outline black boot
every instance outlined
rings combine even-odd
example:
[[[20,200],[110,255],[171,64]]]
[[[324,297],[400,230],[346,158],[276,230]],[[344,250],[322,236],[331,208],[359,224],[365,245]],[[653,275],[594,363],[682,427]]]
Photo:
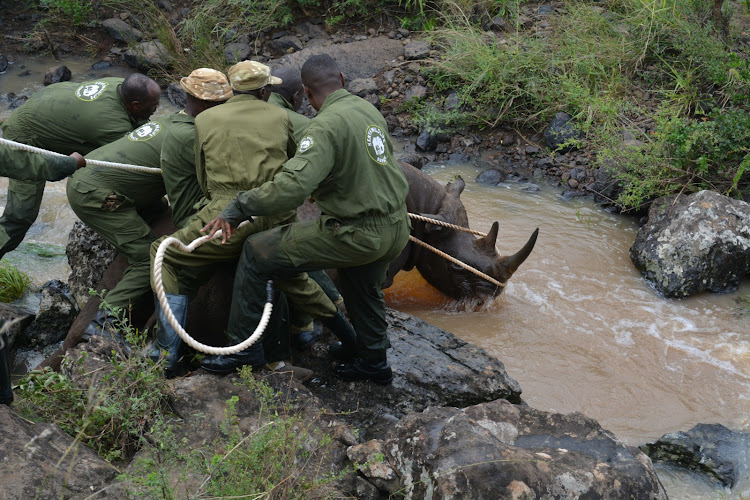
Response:
[[[293,347],[298,350],[304,350],[310,348],[316,340],[317,341],[322,335],[322,331],[313,324],[312,328],[302,331],[292,332],[291,337],[291,342]]]
[[[85,329],[82,338],[83,341],[89,341],[92,337],[101,336],[111,338],[120,343],[124,342],[114,327],[118,319],[111,311],[100,308],[97,311],[95,316]]]
[[[0,404],[10,404],[13,400],[13,395],[11,387],[11,383],[10,372],[11,368],[10,361],[10,347],[8,343],[8,335],[4,333],[0,335]],[[0,320],[0,329],[4,321],[5,320]]]
[[[184,375],[187,370],[182,360],[184,354],[184,345],[179,335],[168,321],[162,308],[157,299],[156,305],[158,326],[155,342],[149,347],[148,356],[156,362],[160,359],[163,350],[165,354],[164,374],[168,378],[173,378]],[[184,295],[170,294],[165,294],[170,308],[175,318],[182,327],[186,324],[188,309],[188,297]]]
[[[329,350],[334,358],[343,361],[351,361],[355,359],[357,355],[357,340],[356,333],[353,327],[345,317],[339,308],[337,310],[336,315],[330,318],[325,318],[321,320],[322,324],[328,328],[341,341],[332,344]]]
[[[263,347],[258,341],[254,344],[241,352],[227,355],[214,355],[205,357],[201,362],[201,367],[208,372],[225,375],[233,372],[243,366],[251,365],[254,371],[261,369],[265,364],[265,359]]]
[[[370,380],[378,384],[385,385],[390,383],[393,378],[392,370],[386,359],[384,354],[381,360],[375,361],[366,361],[358,357],[354,361],[340,365],[335,368],[335,375],[346,381]]]

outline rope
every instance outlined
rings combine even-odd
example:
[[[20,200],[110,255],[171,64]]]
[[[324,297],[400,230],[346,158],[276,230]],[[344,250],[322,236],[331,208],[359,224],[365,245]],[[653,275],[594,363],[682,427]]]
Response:
[[[471,266],[455,258],[428,244],[410,235],[409,240],[431,251],[455,264],[501,288],[504,288],[506,282],[501,282]]]
[[[409,217],[413,219],[418,220],[429,223],[446,227],[464,232],[466,232],[483,237],[487,237],[487,234],[469,228],[448,223],[440,220],[428,218],[421,215],[412,213],[408,213]]]
[[[157,174],[161,175],[161,170],[157,168],[153,168],[149,167],[132,165],[120,163],[86,159],[86,166],[97,166],[114,168]],[[50,156],[66,157],[66,155],[31,146],[17,142],[2,138],[0,138],[0,144],[7,145],[11,148]]]
[[[154,261],[153,275],[157,297],[167,320],[184,342],[195,350],[212,355],[226,355],[241,352],[256,342],[264,332],[266,327],[270,320],[273,307],[272,301],[273,293],[271,281],[267,282],[267,300],[260,321],[252,335],[239,344],[233,346],[223,347],[210,346],[199,342],[194,339],[184,330],[175,317],[168,303],[162,280],[162,265],[165,253],[169,246],[175,246],[183,252],[189,253],[211,239],[206,235],[196,239],[187,246],[175,237],[167,237],[159,246]],[[216,231],[214,238],[219,237],[223,231]],[[248,221],[244,221],[239,228]]]

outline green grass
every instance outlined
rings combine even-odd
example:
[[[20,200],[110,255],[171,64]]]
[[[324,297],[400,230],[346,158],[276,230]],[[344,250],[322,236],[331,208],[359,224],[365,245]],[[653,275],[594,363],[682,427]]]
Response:
[[[0,265],[0,302],[11,302],[21,297],[32,280],[26,274],[20,271],[15,266],[3,261]]]

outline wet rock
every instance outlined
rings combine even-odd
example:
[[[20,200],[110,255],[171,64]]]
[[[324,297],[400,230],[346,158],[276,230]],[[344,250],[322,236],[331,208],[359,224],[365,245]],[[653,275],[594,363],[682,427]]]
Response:
[[[424,98],[427,94],[428,89],[425,86],[417,84],[409,88],[404,94],[404,101],[408,101],[413,99],[417,99]]]
[[[55,67],[48,70],[44,77],[43,84],[46,86],[52,84],[71,80],[71,71],[64,64],[59,66]]]
[[[533,155],[538,153],[542,150],[538,147],[534,146],[526,146],[524,150],[524,152],[528,155]]]
[[[521,188],[521,191],[528,192],[538,192],[540,191],[540,187],[538,185],[534,184],[529,184]]]
[[[252,52],[252,48],[248,43],[238,42],[226,44],[224,48],[224,55],[227,62],[231,64],[248,59]]]
[[[430,48],[430,43],[427,41],[408,41],[404,47],[404,57],[408,60],[423,59],[429,56]]]
[[[454,110],[460,108],[460,100],[456,92],[452,91],[446,98],[443,105],[446,110]]]
[[[150,69],[163,68],[169,67],[171,63],[169,54],[165,46],[160,41],[150,41],[140,43],[128,49],[123,56],[123,60],[128,64],[136,68],[146,71]]]
[[[627,446],[593,420],[579,413],[564,415],[512,404],[501,399],[461,409],[430,407],[420,413],[413,413],[402,419],[388,431],[382,444],[368,444],[369,449],[382,453],[383,462],[359,471],[382,491],[391,495],[405,495],[410,498],[450,498],[459,490],[461,498],[481,499],[586,498],[634,498],[656,500],[666,500],[667,496],[647,456],[637,448]],[[372,453],[358,453],[364,444],[349,452],[352,457],[360,460]]]
[[[556,113],[553,119],[544,131],[544,138],[547,145],[550,149],[566,153],[577,149],[576,144],[568,144],[569,141],[575,141],[583,139],[582,133],[574,128],[571,122],[572,117],[565,112]]]
[[[23,66],[22,67],[22,71],[18,73],[19,78],[20,77],[29,76],[31,73],[29,69]]]
[[[361,78],[350,81],[347,87],[348,91],[358,96],[363,97],[368,94],[376,93],[379,89],[374,79],[372,78]]]
[[[496,185],[504,181],[507,177],[507,173],[495,168],[491,168],[483,171],[477,176],[476,181],[481,184],[492,185]]]
[[[417,138],[416,143],[417,148],[425,152],[429,151],[433,151],[436,147],[438,142],[435,134],[428,129],[424,129]]]
[[[187,99],[185,90],[176,82],[173,82],[168,85],[167,90],[167,94],[168,98],[173,105],[179,108],[184,108],[186,105]]]
[[[6,72],[9,66],[9,63],[7,57],[1,53],[0,54],[0,74],[2,74]]]
[[[174,8],[169,0],[158,0],[156,3],[157,7],[168,12],[173,12]]]
[[[622,191],[622,185],[617,176],[618,165],[612,161],[607,161],[604,165],[596,169],[594,173],[594,180],[589,190],[594,193],[594,201],[599,204],[605,207],[612,207]]]
[[[93,70],[101,70],[110,68],[113,64],[108,60],[102,60],[93,64],[92,67]]]
[[[504,31],[508,25],[502,16],[496,16],[490,20],[483,26],[485,30],[496,31]]]
[[[21,95],[23,96],[15,96],[10,102],[8,107],[10,111],[11,110],[17,109],[19,107],[28,100],[28,96]]]
[[[143,38],[143,33],[139,30],[130,25],[120,18],[110,18],[101,22],[102,26],[112,38],[125,43],[140,42]]]
[[[7,405],[0,405],[0,464],[0,480],[3,498],[85,498],[114,479],[117,470],[99,457],[90,449],[63,432],[57,425],[44,423],[31,424],[18,416]]]
[[[275,39],[271,40],[265,45],[274,55],[281,56],[293,52],[299,51],[303,48],[303,44],[297,36],[293,35],[288,35]]]
[[[71,292],[80,307],[90,299],[89,289],[97,286],[105,270],[118,254],[114,247],[86,225],[80,221],[76,221],[69,235],[69,240],[66,248],[66,252],[71,272],[68,281]]]
[[[748,456],[750,444],[750,437],[747,433],[732,431],[720,424],[698,424],[689,431],[666,434],[657,441],[640,447],[652,460],[666,463],[702,474],[726,487],[732,488],[739,481],[747,477],[748,471]]]
[[[24,329],[34,320],[35,316],[34,312],[22,307],[10,304],[0,303],[0,318],[9,321],[16,319],[19,321],[8,327],[7,332],[9,345],[13,348],[16,343],[16,339],[22,338]]]
[[[750,204],[709,191],[701,191],[694,194],[676,197],[672,196],[656,200],[649,209],[648,222],[639,229],[635,242],[630,250],[631,260],[653,286],[667,297],[686,297],[702,292],[725,292],[735,290],[744,277],[750,275]]]
[[[366,101],[373,105],[376,109],[380,109],[381,105],[381,100],[379,96],[375,94],[369,94],[364,97]]]
[[[311,39],[315,39],[326,40],[330,38],[328,34],[325,29],[318,25],[309,22],[305,22],[294,27],[298,34],[307,36]]]
[[[425,157],[415,152],[405,152],[397,159],[409,164],[416,168],[421,169],[425,165],[427,161]]]
[[[51,280],[42,286],[39,311],[34,320],[24,331],[22,343],[37,348],[45,347],[64,339],[79,310],[75,300],[70,293],[68,285],[58,280]]]

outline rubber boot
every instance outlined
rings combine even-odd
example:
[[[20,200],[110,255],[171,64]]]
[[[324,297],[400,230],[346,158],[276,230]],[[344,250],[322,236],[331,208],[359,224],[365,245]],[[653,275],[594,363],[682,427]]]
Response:
[[[322,335],[322,331],[316,328],[313,322],[311,324],[296,331],[291,331],[291,342],[293,347],[298,350],[304,350],[310,348]]]
[[[114,330],[113,326],[118,320],[118,318],[108,310],[100,308],[97,311],[95,316],[85,329],[82,336],[82,341],[89,341],[92,337],[99,336],[112,338],[119,343],[123,342],[118,333]]]
[[[201,368],[209,372],[223,375],[231,373],[240,368],[249,365],[256,371],[265,366],[265,358],[263,348],[259,341],[244,350],[240,352],[227,355],[214,355],[205,357],[201,362]]]
[[[346,381],[350,381],[369,380],[381,385],[389,384],[393,379],[393,374],[390,366],[387,361],[386,352],[381,353],[376,359],[370,360],[364,360],[358,357],[351,362],[340,365],[335,368],[334,372],[336,376]]]
[[[356,333],[352,325],[345,317],[338,307],[337,312],[335,316],[321,320],[322,324],[330,330],[340,340],[330,346],[329,351],[334,358],[341,361],[351,361],[355,359],[357,355],[357,340]]]
[[[158,328],[155,341],[148,353],[149,357],[158,361],[163,350],[165,354],[165,360],[164,371],[166,378],[173,378],[184,375],[187,370],[182,360],[184,352],[182,339],[168,321],[162,308],[157,299],[157,314]],[[175,318],[181,326],[186,325],[188,309],[188,297],[184,295],[170,294],[165,294],[170,308]]]
[[[13,395],[11,387],[11,382],[10,373],[11,369],[10,360],[10,348],[7,334],[4,333],[0,335],[0,404],[10,404],[13,400]],[[4,320],[0,320],[0,329],[4,323]]]

